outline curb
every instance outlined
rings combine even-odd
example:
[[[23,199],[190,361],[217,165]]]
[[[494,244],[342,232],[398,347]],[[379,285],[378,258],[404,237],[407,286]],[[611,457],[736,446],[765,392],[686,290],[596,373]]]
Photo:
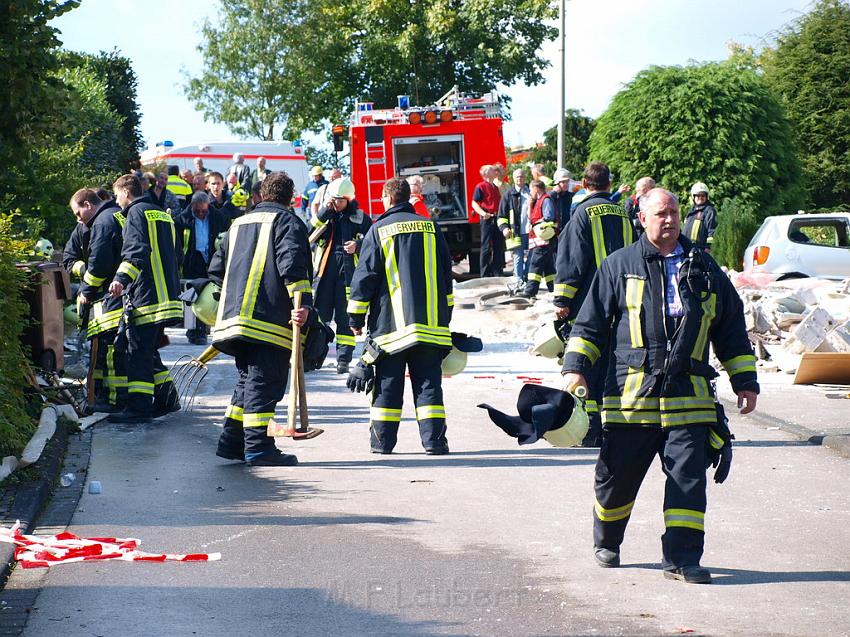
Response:
[[[39,477],[36,481],[22,484],[15,487],[6,487],[0,494],[5,499],[12,500],[4,523],[14,524],[16,520],[20,520],[22,528],[25,532],[30,532],[34,526],[35,520],[49,498],[61,471],[68,440],[68,432],[66,426],[58,421],[55,434],[48,443],[38,461],[31,465],[39,471]],[[0,542],[0,590],[4,587],[12,568],[15,545]]]
[[[796,437],[800,440],[813,445],[826,447],[834,451],[843,457],[850,458],[850,434],[825,434],[801,425],[780,419],[757,411],[740,417],[746,418],[764,427],[776,427]],[[723,397],[718,397],[729,414],[734,414],[737,408],[735,402]]]

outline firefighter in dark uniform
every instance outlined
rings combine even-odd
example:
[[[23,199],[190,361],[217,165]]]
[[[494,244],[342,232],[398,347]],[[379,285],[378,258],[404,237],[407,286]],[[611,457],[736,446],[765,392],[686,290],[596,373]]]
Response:
[[[87,227],[85,251],[80,257],[86,259],[76,261],[74,269],[82,272],[78,298],[81,307],[88,306],[89,318],[87,326],[87,339],[99,339],[98,354],[94,372],[97,400],[96,404],[89,406],[95,411],[110,413],[122,407],[126,396],[127,381],[125,355],[115,350],[114,340],[121,313],[122,305],[120,300],[105,294],[107,286],[114,276],[120,262],[124,216],[119,206],[113,200],[102,200],[96,191],[91,189],[80,189],[72,196],[70,204],[82,226]]]
[[[138,178],[133,175],[124,175],[114,183],[113,191],[125,217],[121,261],[109,289],[110,293],[117,298],[124,294],[124,308],[127,343],[127,407],[121,412],[111,414],[109,418],[111,422],[143,422],[179,409],[179,401],[167,368],[163,365],[158,350],[165,327],[179,323],[183,317],[182,303],[178,298],[180,291],[175,226],[171,215],[152,204],[145,194]]]
[[[327,197],[331,200],[328,205],[320,208],[310,221],[314,229],[323,228],[315,255],[314,268],[316,273],[315,290],[315,305],[322,321],[327,324],[333,319],[336,326],[337,374],[348,374],[355,346],[355,338],[350,328],[347,307],[351,283],[363,238],[372,224],[371,218],[359,209],[354,197],[354,186],[348,178],[338,178],[327,185]]]
[[[531,198],[529,202],[529,261],[526,288],[518,295],[527,298],[535,298],[541,283],[545,283],[549,292],[553,291],[555,275],[554,250],[556,249],[557,229],[557,212],[555,203],[546,191],[545,183],[540,180],[533,180],[531,184]]]
[[[696,182],[691,189],[691,194],[693,205],[685,218],[683,232],[695,245],[710,250],[718,223],[716,210],[709,200],[709,189],[703,182]]]
[[[585,170],[582,185],[587,194],[574,210],[567,226],[560,235],[556,263],[555,299],[556,315],[559,320],[566,320],[568,327],[578,314],[597,268],[609,254],[634,242],[634,231],[630,220],[623,207],[612,201],[609,192],[611,184],[610,171],[603,162],[591,162]],[[595,366],[588,379],[589,390],[586,408],[591,424],[582,446],[597,447],[601,444],[601,422],[598,403],[602,393],[607,355],[603,355],[600,364]]]
[[[82,281],[85,270],[89,252],[89,243],[90,227],[86,222],[81,221],[78,216],[78,221],[65,245],[63,252],[63,265],[66,271],[72,276]]]
[[[403,403],[405,369],[409,370],[422,445],[428,454],[447,454],[449,450],[446,434],[446,418],[441,385],[441,366],[443,358],[453,348],[449,326],[453,304],[453,287],[451,259],[446,241],[434,221],[422,219],[410,203],[410,186],[404,179],[392,178],[383,187],[383,204],[386,212],[378,218],[364,239],[360,259],[354,274],[348,310],[354,334],[361,334],[368,317],[368,342],[361,360],[374,365],[374,385],[370,414],[371,452],[386,454],[391,453],[396,444]]]
[[[262,201],[249,213],[235,220],[212,259],[209,268],[209,277],[221,286],[218,316],[212,335],[214,348],[234,357],[239,376],[230,404],[225,413],[223,429],[215,455],[232,460],[242,460],[257,466],[291,466],[297,464],[297,457],[279,452],[267,430],[277,404],[285,393],[292,345],[291,321],[303,326],[316,321],[316,311],[312,308],[310,252],[305,224],[289,209],[295,185],[286,173],[272,173],[263,180],[260,192]],[[292,300],[297,291],[303,294],[302,307],[296,310]]]
[[[607,368],[602,413],[605,430],[595,473],[594,540],[596,561],[603,567],[619,567],[621,542],[641,483],[656,455],[660,456],[666,479],[664,502],[665,533],[662,538],[664,576],[698,584],[711,582],[711,574],[699,565],[703,552],[706,503],[706,470],[712,460],[718,463],[715,481],[722,482],[731,462],[731,441],[711,383],[717,374],[708,362],[710,344],[729,376],[743,414],[755,409],[758,391],[755,358],[746,332],[742,303],[731,283],[712,259],[680,233],[679,206],[673,194],[657,187],[642,198],[640,216],[646,231],[637,242],[605,259],[595,275],[569,337],[564,361],[565,390],[586,384],[585,376],[604,351],[613,351],[613,363]]]

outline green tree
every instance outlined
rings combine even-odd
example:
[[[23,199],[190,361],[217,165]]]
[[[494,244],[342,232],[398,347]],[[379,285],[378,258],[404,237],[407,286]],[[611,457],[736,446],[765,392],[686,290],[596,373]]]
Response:
[[[608,109],[599,119],[590,140],[590,158],[604,161],[626,182],[650,174],[662,185],[680,195],[684,214],[688,206],[690,184],[703,180],[710,188],[712,201],[719,202],[732,197],[743,210],[752,209],[760,222],[765,216],[796,211],[804,199],[799,163],[790,126],[779,102],[756,73],[735,63],[724,62],[678,67],[651,67],[641,72],[614,97]],[[716,249],[726,265],[739,268],[741,254],[718,245]],[[721,224],[727,223],[720,209]]]
[[[803,170],[808,182],[811,202],[818,208],[850,203],[850,68],[850,4],[844,0],[819,0],[811,11],[789,25],[776,39],[775,47],[764,50],[761,59],[765,82],[780,98],[794,126],[800,149]]]
[[[399,94],[410,94],[418,104],[430,104],[455,84],[463,92],[487,92],[500,84],[539,83],[549,62],[539,55],[540,44],[556,35],[544,22],[554,14],[548,0],[415,0],[353,0],[345,4],[330,0],[221,0],[221,23],[204,23],[199,51],[204,59],[204,72],[187,80],[185,92],[207,119],[227,124],[235,134],[273,140],[277,131],[294,138],[306,130],[317,131],[328,121],[342,121],[357,100],[373,101],[379,106],[391,106]]]
[[[588,148],[589,140],[595,126],[595,120],[576,109],[568,109],[565,114],[564,123],[564,167],[575,176],[581,175],[582,171],[588,160]],[[557,167],[557,133],[558,129],[557,125],[544,132],[544,140],[543,145],[534,149],[531,153],[529,159],[536,163],[543,163],[545,175],[552,175]]]

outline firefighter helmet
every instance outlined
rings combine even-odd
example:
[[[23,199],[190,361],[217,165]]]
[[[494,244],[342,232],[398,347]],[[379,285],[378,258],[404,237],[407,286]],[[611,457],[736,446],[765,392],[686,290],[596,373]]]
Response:
[[[548,322],[539,328],[535,336],[535,340],[530,352],[533,355],[553,359],[558,359],[564,354],[565,344],[558,334],[554,322]]]
[[[354,185],[348,177],[342,177],[331,182],[327,187],[327,196],[331,198],[344,198],[350,201],[350,200],[354,199],[355,193]]]
[[[210,281],[203,288],[197,298],[191,306],[193,312],[200,321],[209,326],[215,326],[221,292],[221,288],[215,283]]]
[[[561,426],[543,433],[543,438],[553,446],[558,447],[573,447],[579,445],[586,435],[589,428],[589,418],[585,408],[584,399],[571,392],[566,392],[573,401],[573,409],[565,423]]]
[[[467,353],[462,351],[455,347],[452,348],[448,354],[443,360],[441,366],[442,374],[445,376],[453,376],[460,373],[465,369],[467,362]]]
[[[536,236],[545,241],[551,240],[556,234],[556,228],[554,222],[542,221],[533,226],[533,229]]]
[[[709,189],[704,183],[700,182],[695,182],[692,186],[690,191],[692,196],[694,196],[698,194],[703,193],[708,197],[709,193]]]
[[[38,257],[49,259],[52,257],[54,251],[54,247],[51,241],[43,237],[36,242],[34,249],[34,254]]]

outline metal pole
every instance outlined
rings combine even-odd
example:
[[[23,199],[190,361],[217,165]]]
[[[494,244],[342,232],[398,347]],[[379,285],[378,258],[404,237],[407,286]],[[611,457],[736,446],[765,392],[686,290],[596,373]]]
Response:
[[[565,71],[565,24],[566,0],[560,0],[559,5],[559,62],[558,66],[560,83],[559,87],[560,101],[559,99],[560,106],[558,116],[557,139],[557,168],[564,168],[564,137],[566,102],[565,96],[566,90]]]

